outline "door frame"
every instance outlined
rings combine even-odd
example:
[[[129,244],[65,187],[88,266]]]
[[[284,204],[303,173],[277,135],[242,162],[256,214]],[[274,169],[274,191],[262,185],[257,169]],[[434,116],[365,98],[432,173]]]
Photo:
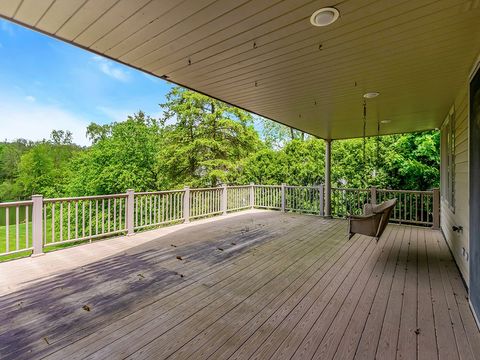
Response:
[[[478,230],[479,233],[475,237],[473,233],[474,231],[472,224],[476,223],[472,219],[471,211],[473,206],[472,204],[471,191],[472,157],[472,143],[471,114],[472,116],[471,107],[471,84],[475,77],[478,76],[480,82],[480,55],[476,61],[469,75],[467,87],[468,121],[467,120],[468,130],[468,172],[469,170],[468,178],[469,200],[469,232],[468,236],[469,246],[469,254],[472,255],[472,247],[473,239],[477,237],[480,239],[480,230]],[[480,330],[480,304],[478,304],[478,309],[479,313],[477,314],[470,295],[471,291],[472,277],[474,271],[472,269],[472,257],[469,255],[469,283],[468,290],[469,296],[468,301],[478,327]],[[476,265],[479,269],[475,269],[480,271],[480,259]],[[477,296],[480,298],[480,289],[478,289],[479,293]],[[480,158],[478,161],[480,167]]]

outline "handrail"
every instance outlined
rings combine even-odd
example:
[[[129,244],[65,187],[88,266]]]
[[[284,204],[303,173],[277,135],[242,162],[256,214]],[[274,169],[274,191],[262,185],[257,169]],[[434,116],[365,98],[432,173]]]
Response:
[[[27,200],[25,201],[20,201],[8,202],[0,203],[0,207],[6,208],[7,207],[23,206],[28,205],[32,205],[33,203],[33,201],[31,200]]]
[[[46,247],[54,247],[64,243],[90,241],[118,235],[133,235],[136,231],[183,222],[187,223],[191,220],[254,208],[306,213],[344,218],[352,214],[361,214],[365,203],[379,203],[395,197],[397,201],[390,221],[415,225],[439,227],[439,189],[425,191],[411,190],[377,189],[331,188],[331,194],[325,194],[325,188],[322,184],[313,186],[277,185],[248,184],[240,185],[212,187],[140,192],[129,190],[125,193],[104,195],[44,199],[41,195],[32,196],[32,200],[0,203],[0,256],[33,251],[34,254],[41,254]],[[331,196],[331,213],[325,213],[327,195]]]
[[[113,194],[109,195],[100,195],[90,196],[74,197],[56,198],[44,199],[43,201],[44,203],[63,202],[83,201],[88,200],[96,200],[107,199],[122,198],[126,198],[128,194]]]
[[[155,195],[171,193],[178,193],[186,191],[184,189],[180,189],[178,190],[164,190],[160,191],[144,192],[134,192],[135,195],[140,195],[138,196],[147,195]]]

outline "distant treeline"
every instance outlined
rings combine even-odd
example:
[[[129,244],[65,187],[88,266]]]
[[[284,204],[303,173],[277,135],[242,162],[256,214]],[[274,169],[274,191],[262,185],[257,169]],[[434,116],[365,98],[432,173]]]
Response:
[[[22,140],[0,143],[0,201],[29,198],[33,194],[42,194],[48,197],[92,195],[124,192],[128,188],[143,191],[180,188],[186,185],[197,187],[247,183],[308,185],[324,183],[324,141],[266,120],[253,118],[249,113],[191,91],[177,87],[172,89],[162,107],[164,115],[159,119],[154,119],[140,112],[129,117],[125,121],[106,125],[90,124],[85,134],[93,143],[88,147],[81,147],[72,143],[72,134],[68,131],[54,130],[48,140],[37,142]],[[394,135],[366,139],[366,155],[363,159],[363,139],[333,141],[332,146],[332,180],[334,186],[358,188],[372,186],[387,188],[425,190],[439,185],[439,132],[424,132],[414,134]]]

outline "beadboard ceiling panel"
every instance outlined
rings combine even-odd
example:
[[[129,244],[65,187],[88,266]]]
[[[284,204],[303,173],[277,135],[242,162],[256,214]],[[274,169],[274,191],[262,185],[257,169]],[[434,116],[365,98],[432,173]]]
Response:
[[[480,51],[480,1],[439,0],[345,0],[335,4],[325,0],[81,0],[12,0],[0,2],[0,16],[149,73],[214,97],[252,112],[323,138],[336,139],[363,136],[363,96],[364,92],[379,92],[380,96],[367,102],[367,135],[386,134],[439,128],[461,86],[465,86],[469,71]],[[340,18],[329,27],[313,27],[308,19],[316,9],[333,5],[340,11]]]

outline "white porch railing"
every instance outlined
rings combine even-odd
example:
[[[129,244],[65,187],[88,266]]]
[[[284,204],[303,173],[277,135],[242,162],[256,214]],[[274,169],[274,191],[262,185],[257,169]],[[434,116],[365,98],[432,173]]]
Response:
[[[236,186],[224,186],[213,188],[204,188],[149,192],[136,192],[129,190],[123,194],[68,198],[46,199],[39,195],[34,195],[30,201],[0,203],[0,256],[24,252],[32,252],[36,255],[43,253],[44,248],[72,242],[87,241],[122,234],[132,235],[136,231],[171,224],[185,222],[199,218],[213,216],[251,208],[259,208],[324,215],[325,199],[324,186],[255,185],[255,184]],[[431,191],[411,191],[399,190],[331,188],[331,216],[336,217],[345,217],[351,214],[361,214],[364,204],[368,202],[379,203],[392,198],[397,198],[398,202],[392,214],[391,222],[439,227],[439,193],[437,188]]]

